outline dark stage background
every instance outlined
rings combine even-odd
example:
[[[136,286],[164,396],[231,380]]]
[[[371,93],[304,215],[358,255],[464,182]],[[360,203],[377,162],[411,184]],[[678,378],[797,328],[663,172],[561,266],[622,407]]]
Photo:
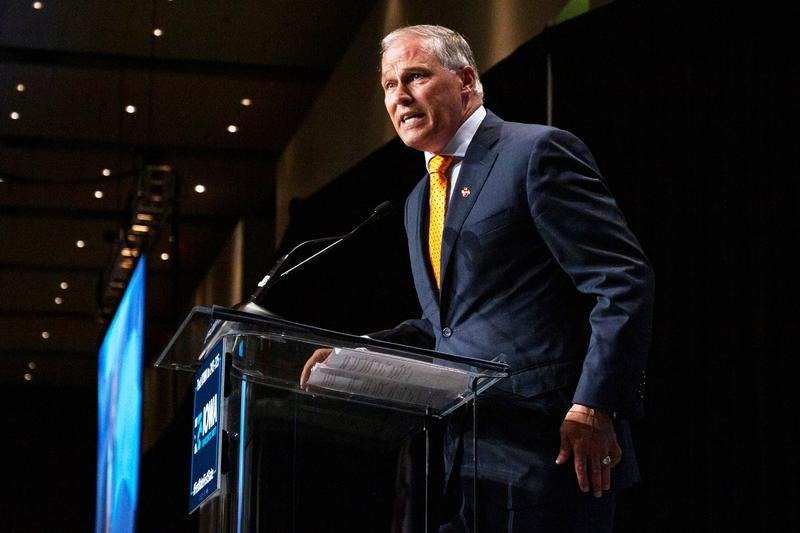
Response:
[[[553,75],[553,124],[578,134],[592,150],[610,186],[655,268],[657,289],[653,347],[649,361],[645,419],[634,424],[644,481],[621,499],[617,532],[798,532],[799,481],[796,437],[799,409],[791,388],[797,306],[792,249],[797,240],[798,65],[791,52],[790,13],[738,11],[726,3],[717,10],[689,3],[617,2],[546,31],[484,75],[488,107],[507,120],[546,122],[548,55]],[[394,140],[311,197],[294,203],[282,251],[305,239],[348,231],[385,199],[395,203],[395,213],[341,248],[291,276],[272,296],[272,308],[287,318],[361,334],[419,314],[409,271],[401,214],[404,198],[424,172],[422,157]]]

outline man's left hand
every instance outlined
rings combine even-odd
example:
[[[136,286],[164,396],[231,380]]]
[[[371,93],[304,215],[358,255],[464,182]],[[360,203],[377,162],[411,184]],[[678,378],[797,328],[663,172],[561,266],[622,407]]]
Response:
[[[621,462],[622,453],[617,440],[613,425],[612,417],[608,414],[579,404],[574,404],[565,417],[560,429],[560,448],[556,463],[560,465],[566,463],[570,456],[574,457],[574,465],[579,487],[584,492],[592,491],[595,497],[601,497],[603,490],[609,490],[611,486],[611,469]]]

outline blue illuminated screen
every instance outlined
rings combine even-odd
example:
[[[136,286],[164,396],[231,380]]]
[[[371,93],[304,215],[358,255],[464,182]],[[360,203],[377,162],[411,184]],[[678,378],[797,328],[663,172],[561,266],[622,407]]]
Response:
[[[98,422],[96,503],[95,526],[96,533],[134,531],[138,488],[140,448],[142,365],[145,307],[145,258],[141,257],[101,345],[98,360]]]

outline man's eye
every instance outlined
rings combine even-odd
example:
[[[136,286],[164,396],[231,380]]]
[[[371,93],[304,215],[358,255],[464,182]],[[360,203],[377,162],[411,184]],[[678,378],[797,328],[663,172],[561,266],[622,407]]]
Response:
[[[394,88],[395,84],[394,82],[386,82],[384,85],[385,90],[390,90],[388,89]]]

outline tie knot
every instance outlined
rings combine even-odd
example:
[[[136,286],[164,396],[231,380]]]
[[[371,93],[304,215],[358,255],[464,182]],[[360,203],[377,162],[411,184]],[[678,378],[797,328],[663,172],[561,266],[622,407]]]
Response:
[[[453,161],[453,156],[447,156],[437,155],[430,159],[428,166],[430,174],[439,173],[446,173]]]

